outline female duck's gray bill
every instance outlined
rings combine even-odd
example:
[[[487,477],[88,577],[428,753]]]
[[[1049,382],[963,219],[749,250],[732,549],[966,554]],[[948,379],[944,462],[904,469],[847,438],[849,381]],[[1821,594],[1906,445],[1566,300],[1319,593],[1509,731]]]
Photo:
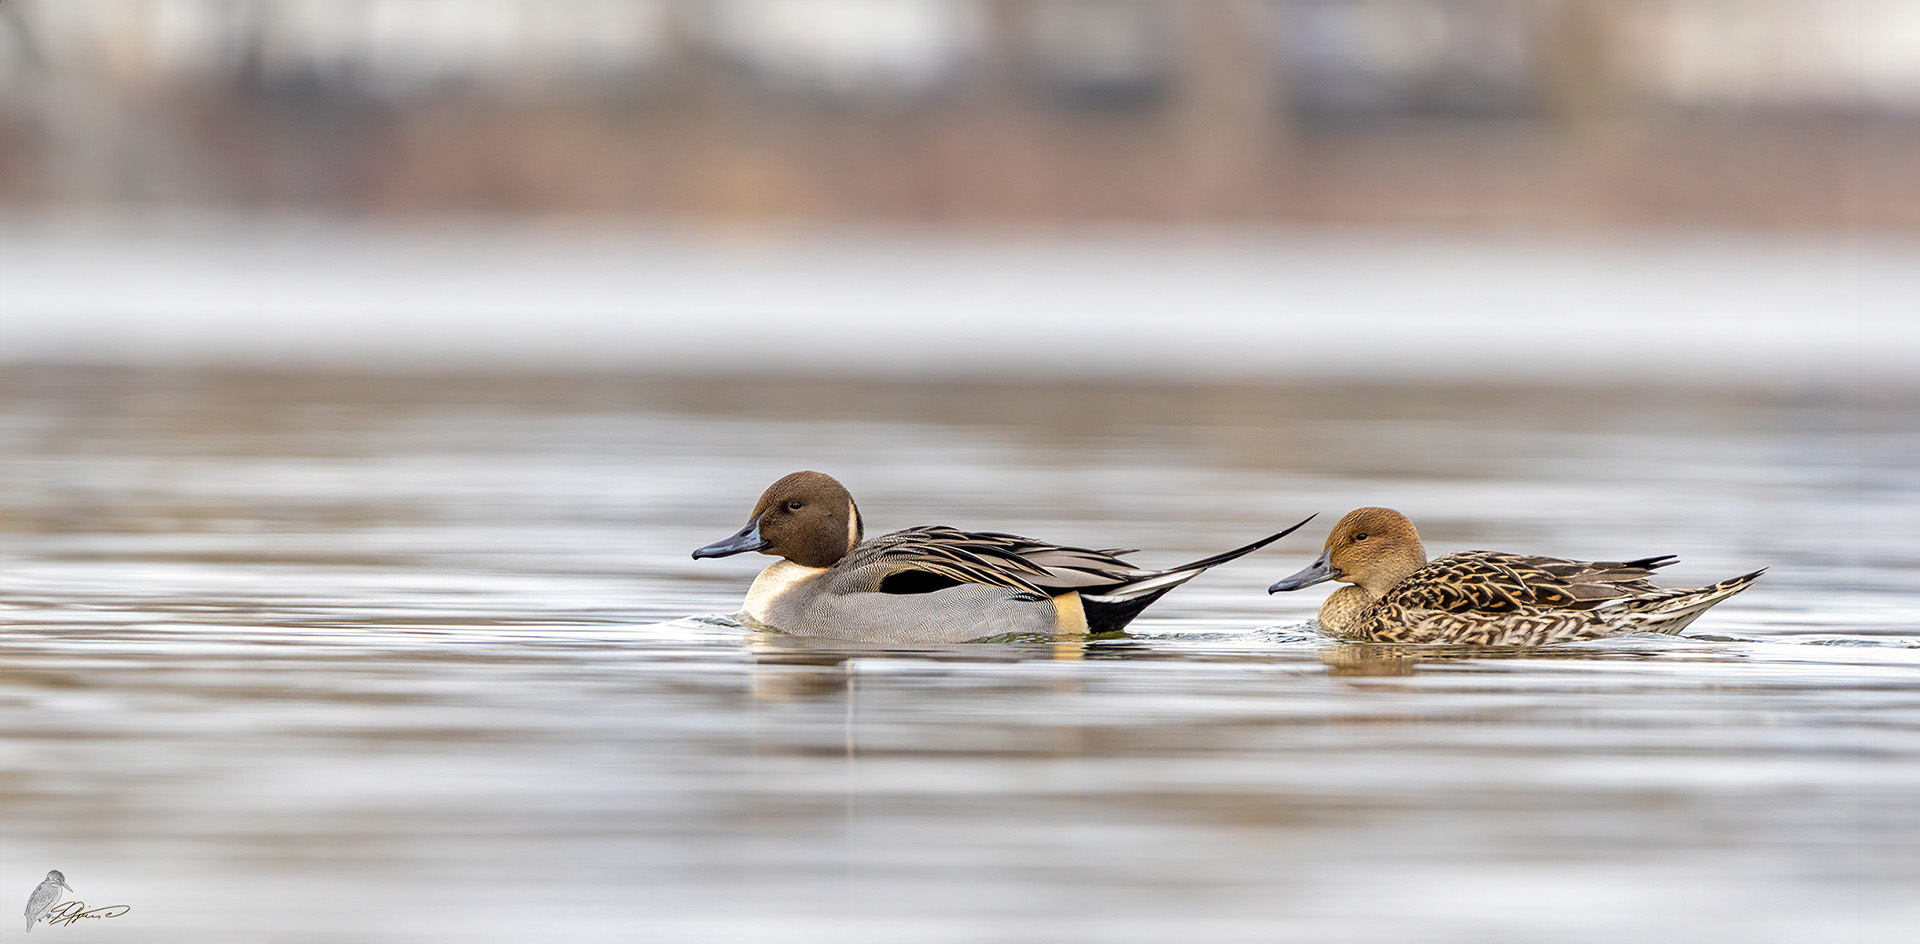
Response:
[[[693,559],[716,558],[728,556],[740,553],[761,550],[769,546],[769,542],[762,538],[759,529],[759,522],[757,518],[741,530],[729,537],[702,547],[692,552]]]
[[[1299,572],[1278,581],[1270,586],[1269,593],[1273,593],[1299,589],[1339,577],[1340,573],[1331,566],[1329,552],[1323,552],[1314,562]]]

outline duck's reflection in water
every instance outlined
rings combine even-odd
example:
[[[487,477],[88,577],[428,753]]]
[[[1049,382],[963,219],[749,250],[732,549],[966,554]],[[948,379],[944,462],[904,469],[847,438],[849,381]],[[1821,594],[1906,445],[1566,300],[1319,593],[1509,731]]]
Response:
[[[755,701],[786,702],[848,693],[861,664],[881,660],[960,663],[991,663],[1006,664],[1041,661],[1081,661],[1088,657],[1090,647],[1104,643],[1084,637],[1036,637],[1018,640],[902,646],[793,635],[756,629],[744,641],[754,660],[752,690]]]
[[[1331,675],[1345,677],[1390,677],[1415,675],[1421,664],[1454,663],[1500,660],[1648,660],[1675,655],[1677,648],[1684,653],[1686,646],[1676,646],[1687,637],[1653,637],[1654,644],[1643,648],[1614,645],[1590,645],[1555,647],[1342,643],[1319,650],[1320,661],[1327,666]],[[1725,658],[1726,654],[1715,650],[1715,656]]]
[[[1417,659],[1405,650],[1409,647],[1342,644],[1320,650],[1320,659],[1328,668],[1331,675],[1343,677],[1398,677],[1415,675]]]

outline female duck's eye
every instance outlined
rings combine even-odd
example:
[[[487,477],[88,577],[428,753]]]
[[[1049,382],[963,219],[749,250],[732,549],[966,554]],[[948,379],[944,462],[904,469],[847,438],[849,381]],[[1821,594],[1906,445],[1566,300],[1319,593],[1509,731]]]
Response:
[[[800,511],[804,506],[804,502],[798,500],[788,501],[786,506],[789,511]]]
[[[1356,542],[1365,541],[1369,536],[1366,532],[1362,532],[1355,535],[1353,539]]]

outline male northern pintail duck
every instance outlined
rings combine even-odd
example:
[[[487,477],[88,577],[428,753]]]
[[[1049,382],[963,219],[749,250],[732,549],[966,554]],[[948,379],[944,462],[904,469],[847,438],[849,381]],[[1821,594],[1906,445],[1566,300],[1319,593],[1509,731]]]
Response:
[[[1621,562],[1588,562],[1481,551],[1460,552],[1429,562],[1417,531],[1407,517],[1392,509],[1372,507],[1352,511],[1334,526],[1318,559],[1300,572],[1274,583],[1269,592],[1294,590],[1332,579],[1349,584],[1330,595],[1318,613],[1322,629],[1334,635],[1370,642],[1535,646],[1635,632],[1677,633],[1707,609],[1748,587],[1765,569],[1700,588],[1662,589],[1649,582],[1650,571],[1678,560],[1668,555]]]
[[[1119,558],[1132,549],[1097,550],[1060,546],[1003,533],[967,532],[944,526],[915,527],[863,541],[863,521],[850,494],[834,477],[804,470],[783,477],[764,492],[740,532],[692,552],[697,560],[755,551],[782,558],[766,568],[749,587],[743,613],[754,622],[791,634],[891,643],[959,642],[1009,634],[1088,634],[1118,631],[1160,596],[1211,567],[1255,551],[1304,525],[1306,521],[1252,544],[1163,571],[1139,568]]]

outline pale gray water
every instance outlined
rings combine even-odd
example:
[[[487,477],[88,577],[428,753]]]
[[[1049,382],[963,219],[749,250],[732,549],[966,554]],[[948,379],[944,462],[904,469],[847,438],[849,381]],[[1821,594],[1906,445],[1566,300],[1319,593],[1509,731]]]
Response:
[[[290,376],[14,368],[0,381],[0,791],[0,871],[21,903],[47,869],[59,868],[87,904],[130,903],[127,916],[41,932],[107,941],[1377,942],[1908,941],[1920,910],[1920,415],[1910,394],[1822,386],[1796,393],[1405,387],[1033,387],[630,380],[576,376]],[[759,561],[691,561],[688,551],[735,529],[766,482],[807,466],[847,481],[875,529],[939,521],[1101,546],[1140,545],[1145,563],[1178,563],[1322,512],[1302,534],[1196,581],[1147,611],[1131,640],[894,652],[786,646],[727,623]],[[1770,565],[1760,585],[1700,619],[1687,639],[1635,638],[1513,657],[1336,646],[1301,629],[1322,592],[1267,597],[1264,586],[1309,559],[1331,518],[1362,502],[1402,507],[1437,550],[1476,546],[1593,557],[1677,552],[1668,581],[1706,581]]]

